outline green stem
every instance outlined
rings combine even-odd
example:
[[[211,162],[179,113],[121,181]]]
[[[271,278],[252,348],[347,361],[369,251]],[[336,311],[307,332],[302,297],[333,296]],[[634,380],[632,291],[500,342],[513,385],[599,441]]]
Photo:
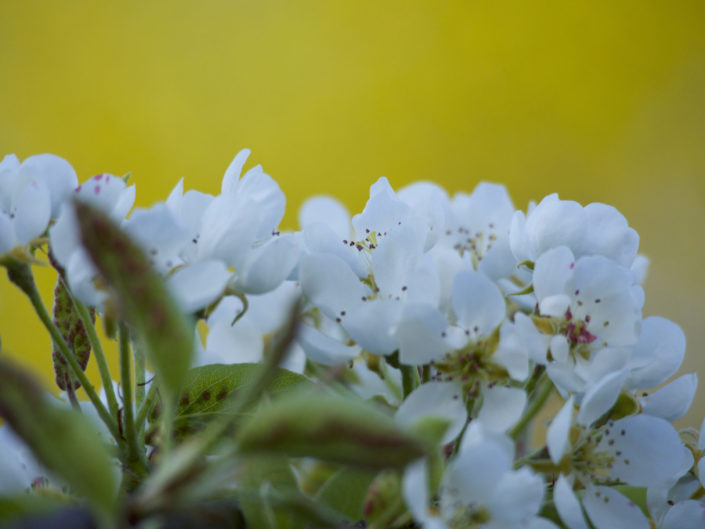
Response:
[[[418,385],[419,379],[418,375],[418,371],[416,366],[401,365],[402,381],[403,394],[404,400]]]
[[[85,329],[95,357],[110,412],[113,417],[117,417],[119,412],[119,408],[105,354],[103,350],[90,314],[87,307],[81,301],[76,298],[66,284],[66,288],[69,293]]]
[[[430,381],[431,371],[431,367],[429,364],[425,364],[422,368],[422,383],[426,383]]]
[[[53,322],[43,303],[36,286],[31,269],[27,264],[14,263],[7,265],[8,278],[15,284],[27,295],[41,321],[48,331],[57,348],[72,369],[74,374],[81,384],[100,417],[119,444],[121,440],[116,421],[104,406],[94,388],[79,364],[73,352],[69,349],[60,332]]]
[[[201,463],[202,459],[223,437],[235,420],[258,399],[275,375],[278,365],[285,359],[289,344],[294,339],[298,317],[298,304],[297,304],[283,333],[270,355],[266,355],[259,369],[253,374],[252,382],[241,389],[236,395],[234,400],[226,407],[227,419],[219,421],[212,421],[201,434],[180,445],[169,454],[164,456],[164,463],[146,480],[141,489],[140,497],[134,505],[135,512],[148,512],[162,505],[168,498],[168,492],[186,481],[194,478],[204,468]],[[233,450],[233,454],[237,452],[237,440]]]
[[[124,432],[127,440],[128,456],[128,462],[133,471],[136,463],[141,462],[141,452],[138,445],[134,419],[132,395],[133,390],[132,386],[130,358],[131,354],[129,344],[129,334],[125,323],[121,322],[119,325],[119,343],[120,355],[121,383],[123,390],[123,414]]]
[[[554,386],[552,382],[546,375],[536,390],[534,397],[527,408],[526,412],[515,426],[510,430],[509,434],[513,439],[517,439],[522,432],[542,408],[552,392]]]
[[[133,353],[135,373],[135,395],[136,409],[140,410],[145,403],[146,393],[146,359],[144,350],[141,344],[133,343]],[[145,427],[144,416],[140,422],[139,415],[136,424],[138,435],[138,441],[140,446],[144,446],[144,437]]]
[[[149,411],[150,403],[153,403],[157,389],[157,383],[152,383],[149,391],[140,406],[139,406],[135,423],[138,425],[138,428],[142,428],[144,430],[146,418]]]

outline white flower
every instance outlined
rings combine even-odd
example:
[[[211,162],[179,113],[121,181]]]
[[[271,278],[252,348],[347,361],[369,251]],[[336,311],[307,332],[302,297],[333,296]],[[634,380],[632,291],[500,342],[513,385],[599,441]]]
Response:
[[[195,191],[183,192],[183,180],[178,183],[167,200],[167,206],[186,228],[187,240],[176,252],[183,264],[170,279],[170,283],[186,308],[192,311],[205,307],[220,297],[228,284],[242,292],[254,294],[261,294],[271,291],[287,279],[298,263],[299,244],[292,234],[281,235],[276,229],[284,214],[285,198],[278,185],[258,165],[239,177],[250,151],[246,149],[239,152],[224,174],[220,194],[216,197]]]
[[[97,273],[90,258],[81,245],[78,224],[72,204],[67,202],[63,206],[56,223],[49,231],[51,252],[60,266],[64,268],[70,286],[74,294],[82,301],[90,306],[100,307],[107,294],[96,289],[94,282]],[[85,202],[99,209],[114,221],[120,224],[131,208],[135,199],[135,185],[127,186],[123,179],[109,174],[100,174],[93,177],[75,189],[75,198]]]
[[[629,347],[635,345],[639,337],[643,291],[640,286],[634,284],[629,270],[602,256],[583,257],[576,260],[570,249],[562,245],[542,254],[536,262],[533,277],[533,284],[540,314],[549,318],[543,321],[551,327],[550,358],[547,364],[548,373],[562,392],[583,392],[588,384],[593,383],[609,372],[617,371],[625,366],[631,354]]]
[[[572,529],[583,529],[587,527],[580,509],[580,503],[572,489],[579,483],[585,490],[582,503],[592,522],[598,529],[606,529],[615,525],[626,527],[648,527],[648,520],[634,505],[617,491],[604,485],[615,482],[641,487],[658,487],[674,481],[687,470],[692,462],[689,450],[682,446],[678,434],[670,423],[660,418],[647,415],[632,415],[606,424],[595,431],[589,426],[613,405],[617,395],[608,381],[595,391],[586,394],[576,420],[577,427],[573,426],[574,398],[569,398],[547,429],[547,445],[550,458],[560,471],[554,490],[555,505],[563,521]]]
[[[415,462],[407,468],[403,480],[403,493],[405,501],[415,520],[427,528],[447,528],[474,527],[490,529],[522,529],[555,528],[554,524],[538,516],[544,494],[544,484],[542,478],[526,468],[512,470],[512,452],[502,443],[483,438],[471,443],[465,443],[446,469],[440,486],[438,509],[431,509],[431,496],[429,492],[428,470],[424,461]]]
[[[299,264],[299,277],[306,298],[328,318],[340,324],[358,345],[373,353],[387,355],[399,349],[401,362],[418,363],[417,354],[437,354],[445,349],[442,334],[446,324],[437,308],[439,291],[437,275],[431,259],[424,253],[425,247],[433,238],[434,228],[425,217],[412,214],[409,206],[397,198],[385,178],[380,180],[371,187],[370,198],[363,212],[352,219],[354,231],[350,238],[341,238],[342,230],[346,229],[345,210],[330,199],[317,198],[315,202],[306,204],[301,215],[307,252]],[[339,233],[322,221],[322,214],[330,214]]]
[[[467,421],[467,411],[460,389],[456,384],[432,381],[422,384],[411,393],[402,403],[394,415],[397,422],[405,426],[410,426],[427,417],[436,417],[448,421],[448,427],[440,444],[446,445],[456,439],[464,427]]]
[[[68,162],[57,156],[49,154],[42,154],[28,157],[21,164],[15,155],[7,155],[0,163],[0,254],[9,252],[16,246],[23,246],[44,233],[49,225],[49,221],[57,217],[62,204],[71,194],[77,183],[76,173]]]
[[[639,241],[638,233],[630,227],[622,214],[613,207],[599,203],[593,203],[583,207],[578,202],[559,200],[557,193],[546,197],[526,215],[518,210],[512,220],[510,232],[510,243],[512,251],[518,262],[526,260],[535,261],[546,251],[561,246],[567,246],[578,259],[583,256],[600,255],[610,259],[622,266],[630,268],[636,257]]]

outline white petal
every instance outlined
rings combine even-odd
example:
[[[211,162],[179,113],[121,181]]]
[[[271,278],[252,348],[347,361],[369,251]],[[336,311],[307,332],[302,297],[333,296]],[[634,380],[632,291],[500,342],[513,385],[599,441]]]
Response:
[[[28,183],[15,199],[14,208],[10,213],[11,218],[14,214],[13,224],[17,242],[22,245],[26,244],[43,233],[46,229],[50,219],[51,207],[51,199],[49,190],[42,180],[38,179],[34,179]]]
[[[238,194],[227,193],[217,196],[208,205],[203,213],[198,250],[198,255],[200,259],[215,258],[223,259],[228,265],[235,265],[241,262],[257,239],[256,226],[259,222],[259,213],[257,204]]]
[[[661,529],[703,529],[705,526],[705,502],[693,500],[687,500],[676,504],[670,509],[664,518]]]
[[[586,490],[583,499],[583,504],[591,521],[596,529],[616,529],[620,528],[639,529],[649,529],[650,525],[648,520],[637,505],[614,489],[607,487],[596,487]]]
[[[273,332],[285,325],[290,317],[293,306],[301,296],[301,291],[300,286],[297,282],[291,281],[285,281],[273,290],[264,294],[256,295],[249,294],[247,297],[249,305],[247,314],[249,319],[265,334]]]
[[[704,417],[700,430],[699,435],[698,448],[701,450],[705,450],[705,419]]]
[[[521,381],[526,379],[529,373],[529,358],[526,347],[526,343],[522,334],[517,329],[517,325],[505,320],[500,329],[500,341],[493,355],[494,362],[506,368],[509,374],[512,379]]]
[[[329,226],[335,233],[338,239],[349,239],[351,230],[351,222],[349,213],[343,204],[334,198],[326,196],[315,196],[306,200],[300,209],[298,217],[300,229],[304,230],[312,224],[322,222]]]
[[[683,454],[678,434],[671,424],[661,418],[645,415],[633,415],[608,424],[597,450],[605,451],[615,458],[608,472],[610,476],[634,486],[656,486],[675,479],[680,471]]]
[[[425,459],[420,459],[406,466],[402,480],[402,495],[407,506],[413,515],[415,520],[423,523],[428,517],[428,510],[430,499],[428,479],[428,471]]]
[[[343,363],[353,359],[360,354],[361,350],[360,346],[348,346],[338,340],[334,339],[307,325],[300,325],[297,335],[297,339],[300,343],[307,356],[316,362],[326,365],[334,365]]]
[[[539,203],[527,217],[526,228],[531,243],[538,257],[544,252],[559,246],[567,246],[571,248],[578,248],[582,245],[584,234],[586,230],[585,215],[582,206],[576,202],[559,200],[558,195],[554,194],[546,197]]]
[[[614,260],[623,266],[630,267],[635,259],[639,243],[639,237],[636,231],[629,227],[626,219],[617,209],[611,206],[599,203],[593,203],[585,206],[584,211],[589,228],[585,230],[581,254],[587,255],[599,254]]]
[[[556,465],[560,462],[570,445],[570,440],[569,435],[572,424],[574,401],[573,395],[571,396],[551,422],[547,430],[546,437],[546,443],[551,459]]]
[[[304,232],[304,236],[305,244],[310,253],[327,253],[332,254],[340,258],[347,263],[359,278],[368,276],[368,269],[362,253],[355,245],[349,246],[352,241],[348,238],[340,238],[332,228],[328,224],[320,223],[308,224]]]
[[[370,295],[370,291],[360,282],[358,278],[344,261],[333,255],[318,253],[302,257],[300,265],[300,279],[303,291],[309,301],[319,308],[322,312],[332,319],[345,317],[352,309],[362,304],[362,298]]]
[[[360,304],[348,311],[342,319],[342,324],[353,340],[366,350],[375,354],[390,354],[399,348],[399,343],[392,331],[398,323],[403,308],[401,302],[373,300]]]
[[[571,299],[568,295],[562,294],[554,295],[541,299],[539,303],[539,310],[542,315],[558,317],[562,316],[565,314],[571,303]]]
[[[505,300],[497,286],[490,280],[480,273],[469,271],[462,271],[456,275],[453,282],[452,299],[453,308],[459,325],[469,331],[474,339],[488,335],[505,319],[506,309]]]
[[[197,263],[179,269],[168,278],[167,282],[172,292],[184,311],[192,313],[209,305],[222,295],[230,277],[229,273],[223,262],[210,260]]]
[[[588,389],[581,403],[576,422],[583,425],[588,426],[596,420],[611,408],[617,400],[627,374],[624,370],[607,375]]]
[[[569,280],[574,275],[575,259],[570,249],[564,245],[545,252],[538,258],[535,264],[533,276],[533,282],[534,292],[540,303],[547,297],[566,294],[566,286]]]
[[[367,230],[380,234],[390,233],[393,228],[404,222],[409,213],[410,208],[395,195],[386,178],[381,178],[371,187],[370,197],[362,213],[354,216],[352,221],[357,237],[365,237]]]
[[[521,211],[516,211],[513,216],[511,221],[509,235],[510,248],[517,262],[521,262],[527,260],[534,260],[536,256],[530,244],[529,237],[526,228],[526,215]]]
[[[14,226],[8,215],[0,211],[0,254],[7,253],[15,247],[17,243],[14,231]]]
[[[260,166],[255,166],[244,175],[237,188],[237,193],[244,201],[257,205],[257,222],[252,225],[256,239],[263,239],[271,235],[272,231],[275,231],[282,219],[285,211],[286,199],[277,182],[264,172]]]
[[[672,422],[684,416],[692,404],[697,388],[698,381],[696,373],[684,375],[671,382],[649,396],[642,408],[645,414],[661,417],[667,421]]]
[[[506,473],[499,483],[490,504],[490,510],[494,518],[505,521],[523,525],[525,521],[537,515],[541,505],[545,490],[545,486],[542,478],[531,471],[526,466],[516,471]]]
[[[233,160],[226,170],[221,185],[221,193],[230,193],[235,191],[237,187],[243,167],[251,152],[250,149],[242,149],[234,158]]]
[[[555,483],[553,493],[555,506],[559,514],[562,521],[567,525],[569,529],[589,529],[579,502],[574,493],[571,486],[563,475],[560,475]]]
[[[636,368],[632,370],[629,382],[629,387],[643,389],[653,387],[661,383],[674,374],[680,366],[684,357],[686,345],[685,335],[678,325],[664,318],[653,316],[643,320],[641,331],[641,335],[633,351],[633,362]]]
[[[237,286],[246,293],[259,294],[271,291],[285,280],[298,262],[300,251],[298,243],[292,234],[285,234],[280,236],[273,237],[266,243],[250,252],[237,272],[238,274]]]
[[[483,391],[483,403],[478,416],[478,421],[489,430],[495,432],[505,432],[517,422],[523,413],[526,406],[527,399],[525,390],[518,388],[499,386],[496,385]]]
[[[634,282],[641,285],[645,282],[647,275],[649,267],[650,262],[647,256],[641,255],[637,255],[630,269],[632,273],[634,278]]]
[[[465,505],[488,505],[494,496],[495,490],[505,475],[511,468],[511,455],[506,453],[500,445],[485,441],[474,444],[466,451],[459,452],[455,459],[451,461],[446,470],[443,480],[441,491],[441,510],[443,517],[447,519],[454,514],[458,503]]]
[[[124,230],[140,244],[146,252],[152,263],[159,271],[166,272],[180,264],[179,252],[188,243],[188,233],[185,226],[181,223],[164,203],[157,203],[147,210],[141,209],[134,211],[132,215],[123,225]]]
[[[467,420],[467,411],[462,396],[461,389],[453,383],[439,382],[427,382],[415,389],[403,402],[395,414],[396,421],[405,426],[410,426],[418,421],[428,417],[437,417],[445,419],[449,422],[449,426],[445,433],[442,444],[450,443],[460,434]]]
[[[403,310],[400,321],[394,333],[399,345],[399,359],[402,364],[413,365],[425,364],[441,358],[447,351],[444,337],[448,324],[445,318],[436,308],[428,304],[412,303],[406,305]]]
[[[41,154],[28,157],[23,162],[19,170],[22,177],[37,178],[42,179],[50,192],[51,210],[51,218],[56,218],[64,201],[68,199],[78,185],[77,175],[72,166],[64,159],[58,156],[51,154]]]
[[[412,273],[416,268],[422,253],[422,242],[417,237],[416,233],[411,226],[405,225],[393,230],[380,242],[379,247],[373,251],[371,264],[376,284],[381,290],[380,295],[394,297],[403,295],[408,287],[408,282]]]
[[[217,322],[210,328],[206,343],[206,357],[204,363],[254,363],[262,360],[264,345],[261,333],[245,316],[234,325],[224,319]]]

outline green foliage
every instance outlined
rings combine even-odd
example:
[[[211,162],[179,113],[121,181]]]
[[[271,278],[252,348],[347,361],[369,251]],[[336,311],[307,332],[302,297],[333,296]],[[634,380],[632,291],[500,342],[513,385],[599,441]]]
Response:
[[[53,321],[60,332],[69,349],[73,352],[81,368],[85,371],[90,355],[91,349],[86,330],[74,305],[70,295],[64,283],[64,279],[60,274],[54,292]],[[60,389],[65,390],[72,385],[74,390],[80,387],[80,382],[75,379],[67,362],[54,343],[52,354],[56,383]],[[90,315],[94,323],[95,320],[95,311],[91,308]]]
[[[292,515],[289,508],[285,508],[285,503],[277,499],[288,494],[298,494],[298,487],[296,479],[289,463],[285,457],[277,456],[273,457],[255,457],[244,460],[238,482],[241,486],[240,504],[248,527],[255,529],[302,529],[304,525],[301,519]]]
[[[49,469],[64,479],[75,492],[87,498],[104,513],[111,511],[117,493],[117,469],[101,440],[100,435],[89,420],[74,410],[60,407],[50,402],[43,391],[28,373],[0,358],[0,378],[3,382],[0,386],[0,414],[32,450],[35,456]]]
[[[307,456],[335,462],[373,468],[400,467],[426,454],[427,448],[425,443],[405,431],[389,416],[384,414],[374,405],[360,400],[331,393],[315,392],[302,392],[263,407],[257,413],[244,422],[237,438],[239,449],[246,453],[276,453],[294,456]]]
[[[243,364],[212,364],[191,369],[186,373],[179,396],[173,431],[177,439],[183,439],[201,430],[211,421],[219,417],[228,417],[228,405],[236,393],[251,383],[256,372],[261,369],[261,364]],[[313,385],[306,377],[282,368],[274,368],[273,378],[266,387],[262,395],[275,398],[296,388],[313,387]],[[157,393],[152,393],[149,404],[150,410],[148,417],[151,422],[156,422],[160,414],[160,399]]]
[[[138,245],[102,212],[84,203],[76,202],[76,213],[80,226],[82,242],[113,297],[121,317],[131,325],[145,345],[149,359],[165,389],[172,393],[177,391],[190,364],[193,352],[193,325],[180,310],[172,298],[163,280],[151,266],[149,259]]]
[[[344,516],[347,521],[353,523],[364,518],[363,507],[368,490],[376,475],[376,471],[354,468],[343,468],[338,471],[325,482],[316,495],[316,500],[332,508]]]
[[[58,494],[54,495],[48,494],[36,494],[19,493],[9,496],[0,497],[0,524],[9,523],[22,517],[33,516],[39,516],[68,506],[75,505],[75,502],[71,499]]]

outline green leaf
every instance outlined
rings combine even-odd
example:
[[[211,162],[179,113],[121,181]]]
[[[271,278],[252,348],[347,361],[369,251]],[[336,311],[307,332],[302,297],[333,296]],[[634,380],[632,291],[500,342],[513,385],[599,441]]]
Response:
[[[279,493],[298,491],[298,486],[295,476],[287,459],[283,457],[253,457],[244,461],[238,480],[239,489],[251,492],[240,496],[240,504],[248,527],[260,529],[299,529],[304,527],[303,520],[297,520],[292,512],[271,500]]]
[[[65,286],[63,278],[60,274],[54,292],[53,321],[69,348],[74,354],[81,368],[85,371],[90,356],[91,348],[85,328]],[[65,390],[72,385],[75,390],[80,387],[80,383],[72,373],[70,367],[54,343],[52,354],[56,383],[60,389]],[[95,322],[95,311],[91,308],[90,313],[91,319]]]
[[[117,492],[117,469],[93,424],[88,419],[71,409],[60,407],[50,402],[43,391],[28,373],[4,359],[0,359],[0,414],[32,450],[37,459],[49,469],[63,478],[76,493],[87,498],[104,513],[111,511]]]
[[[229,398],[252,381],[255,373],[261,368],[260,364],[212,364],[191,369],[186,373],[179,398],[175,419],[174,432],[177,439],[182,439],[204,429],[208,422],[220,416],[227,417]],[[297,388],[314,386],[305,376],[277,367],[272,380],[267,386],[263,394],[273,398]],[[159,396],[153,393],[149,417],[150,422],[154,422],[158,419],[160,410]]]
[[[63,496],[56,496],[23,492],[8,496],[4,496],[0,497],[0,522],[9,524],[12,520],[18,520],[30,516],[38,516],[70,506],[76,505],[76,502]]]
[[[152,267],[150,261],[141,248],[106,215],[88,204],[77,201],[75,205],[83,244],[112,295],[122,319],[130,323],[146,347],[148,358],[165,388],[172,393],[177,391],[190,364],[193,352],[193,325],[174,302],[163,280]]]
[[[339,470],[325,482],[316,495],[316,500],[328,506],[343,515],[345,520],[351,524],[364,519],[363,509],[364,503],[368,490],[376,475],[376,471],[348,467]]]
[[[280,453],[292,456],[308,456],[339,463],[375,468],[400,467],[426,454],[427,448],[425,443],[402,429],[395,421],[372,404],[331,393],[317,392],[297,393],[260,409],[243,423],[237,438],[238,446],[242,452],[259,453]]]

